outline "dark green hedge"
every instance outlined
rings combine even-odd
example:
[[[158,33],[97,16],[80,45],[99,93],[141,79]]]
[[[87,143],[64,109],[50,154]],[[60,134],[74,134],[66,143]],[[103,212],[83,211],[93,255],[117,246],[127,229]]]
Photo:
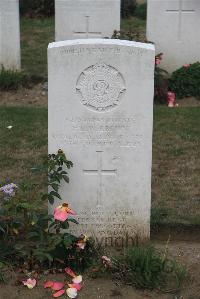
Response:
[[[121,0],[121,14],[123,18],[125,18],[133,15],[137,5],[136,0]]]
[[[48,17],[54,15],[54,0],[20,0],[20,11],[21,15],[29,17],[37,17],[46,16]]]
[[[200,97],[200,62],[197,62],[192,64],[184,66],[172,73],[171,77],[169,80],[169,89],[176,93],[177,98],[190,97],[188,96]]]
[[[143,20],[146,20],[147,14],[147,3],[142,3],[144,4],[137,5],[137,6],[134,12],[134,17],[135,15],[138,19],[139,18]]]

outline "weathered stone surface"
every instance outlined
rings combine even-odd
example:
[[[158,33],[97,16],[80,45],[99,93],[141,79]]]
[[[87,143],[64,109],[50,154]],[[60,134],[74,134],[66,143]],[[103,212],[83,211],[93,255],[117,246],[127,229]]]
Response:
[[[48,51],[49,87],[49,153],[55,152],[60,148],[64,150],[70,160],[74,161],[74,166],[70,173],[70,184],[63,186],[62,193],[64,201],[69,202],[78,215],[79,226],[74,226],[73,231],[78,234],[83,233],[95,236],[96,240],[104,245],[125,246],[138,236],[143,239],[148,238],[149,234],[151,197],[151,166],[152,144],[153,98],[154,59],[155,52],[153,45],[133,42],[116,40],[88,39],[53,43],[49,45]],[[51,213],[54,207],[50,207]],[[55,205],[59,204],[58,200]]]
[[[0,0],[0,66],[8,69],[19,70],[21,66],[20,59],[20,36],[19,13],[19,0]]]
[[[200,30],[199,32],[200,24],[200,0],[148,0],[147,21],[147,39],[155,43],[156,53],[164,52],[162,67],[171,72],[182,66],[182,65],[192,63],[200,60]]]
[[[55,0],[55,21],[56,41],[85,38],[110,38],[115,30],[120,30],[120,0]]]

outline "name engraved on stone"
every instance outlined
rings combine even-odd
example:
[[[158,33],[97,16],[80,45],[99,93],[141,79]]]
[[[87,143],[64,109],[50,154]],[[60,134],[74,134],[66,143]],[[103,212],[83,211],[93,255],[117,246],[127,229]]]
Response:
[[[122,118],[118,118],[110,117],[106,118],[102,117],[93,117],[89,118],[79,117],[73,117],[65,119],[67,127],[71,127],[71,131],[65,134],[57,132],[55,137],[62,139],[66,145],[81,145],[85,146],[89,145],[96,146],[101,145],[105,145],[135,148],[140,145],[141,145],[143,138],[142,134],[137,133],[137,123],[141,123],[143,118],[139,114],[132,117]]]
[[[82,104],[88,108],[99,112],[103,112],[111,109],[117,106],[121,100],[122,94],[125,90],[125,83],[123,78],[119,71],[113,67],[109,65],[103,64],[97,64],[89,67],[82,72],[79,77],[77,83],[76,89],[80,92],[81,96],[81,100]]]
[[[102,155],[103,151],[96,151],[97,155],[97,168],[95,169],[85,169],[83,170],[84,174],[92,175],[96,175],[98,176],[98,180],[97,197],[97,207],[101,207],[102,205],[102,176],[105,175],[116,175],[117,171],[117,169],[103,169],[102,164]]]

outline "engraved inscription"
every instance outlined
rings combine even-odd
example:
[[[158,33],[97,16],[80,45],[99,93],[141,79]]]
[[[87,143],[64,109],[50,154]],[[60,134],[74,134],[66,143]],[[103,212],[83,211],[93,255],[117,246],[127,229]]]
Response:
[[[66,127],[71,127],[71,130],[65,133],[56,132],[56,134],[52,137],[60,140],[61,139],[66,146],[72,145],[73,146],[108,146],[127,147],[136,148],[142,144],[143,136],[137,129],[140,125],[142,120],[141,115],[135,115],[132,117],[119,117],[115,118],[111,117],[105,119],[104,117],[93,117],[89,118],[77,117],[65,118]]]
[[[77,220],[80,224],[80,233],[89,231],[92,236],[92,232],[95,232],[95,235],[98,235],[99,241],[104,239],[104,243],[107,238],[113,238],[113,242],[115,238],[123,237],[126,238],[126,234],[130,238],[135,236],[139,231],[138,226],[140,226],[140,233],[144,227],[142,222],[138,221],[137,216],[139,212],[136,208],[127,210],[126,208],[120,207],[120,209],[114,210],[109,210],[109,212],[104,208],[99,206],[94,209],[90,209],[90,212],[83,210],[79,213]],[[76,227],[71,227],[70,230],[72,233],[77,234]],[[146,213],[145,209],[143,213]]]
[[[99,112],[103,112],[111,109],[117,106],[121,99],[122,94],[125,90],[125,85],[124,80],[121,74],[116,69],[111,66],[104,64],[97,64],[91,66],[82,72],[78,79],[76,89],[80,92],[81,96],[81,100],[82,104],[88,108]]]
[[[59,49],[60,55],[77,55],[77,56],[85,54],[88,55],[93,55],[106,54],[111,55],[109,54],[118,55],[124,53],[125,56],[126,54],[135,56],[142,57],[145,55],[147,50],[146,49],[126,47],[128,48],[123,50],[119,47],[111,47],[113,46],[105,47],[87,47],[83,46],[78,48],[73,46],[72,46],[68,48],[63,48]]]

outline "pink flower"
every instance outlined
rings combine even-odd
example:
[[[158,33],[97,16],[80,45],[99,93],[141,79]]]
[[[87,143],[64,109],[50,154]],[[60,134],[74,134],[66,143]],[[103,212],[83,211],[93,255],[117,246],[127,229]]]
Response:
[[[34,288],[36,285],[37,281],[34,279],[28,278],[30,279],[28,279],[24,281],[21,282],[30,289]]]
[[[63,203],[63,204],[55,208],[54,213],[54,219],[57,220],[64,222],[68,217],[70,213],[72,215],[76,215],[76,214],[73,210],[69,208],[67,203]]]
[[[161,59],[157,58],[155,60],[155,64],[158,65],[161,63]]]
[[[167,94],[168,107],[174,107],[175,105],[175,99],[176,97],[174,92],[169,91]]]
[[[52,295],[54,296],[52,297],[56,298],[62,296],[65,292],[65,290],[61,289],[63,290],[60,290]]]
[[[155,60],[155,64],[158,65],[161,63],[163,57],[163,53],[159,53],[161,54],[156,55]]]

